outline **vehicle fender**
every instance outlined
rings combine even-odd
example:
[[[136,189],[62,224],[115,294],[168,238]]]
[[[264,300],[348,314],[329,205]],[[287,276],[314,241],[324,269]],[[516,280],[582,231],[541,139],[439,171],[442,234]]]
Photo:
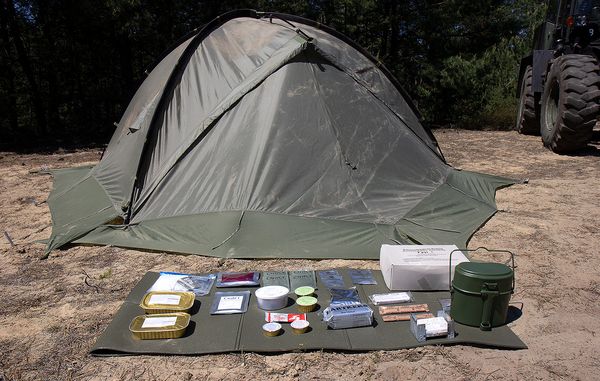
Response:
[[[527,56],[522,58],[520,64],[519,72],[516,90],[516,99],[520,98],[520,94],[521,88],[522,83],[525,72],[526,67],[530,65],[532,65],[533,59],[533,55],[529,55]]]
[[[533,54],[532,69],[533,67],[532,76],[532,89],[534,93],[542,93],[543,91],[546,74],[549,69],[549,62],[554,58],[555,52],[552,50],[534,50]]]

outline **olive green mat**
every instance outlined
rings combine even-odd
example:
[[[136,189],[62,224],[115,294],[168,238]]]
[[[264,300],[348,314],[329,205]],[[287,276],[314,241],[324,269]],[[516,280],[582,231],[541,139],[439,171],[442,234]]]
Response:
[[[207,296],[198,298],[195,304],[190,325],[183,338],[177,339],[155,340],[141,340],[134,338],[127,328],[134,317],[143,313],[139,303],[146,291],[154,282],[160,274],[149,271],[136,285],[92,349],[91,354],[97,356],[111,356],[141,354],[180,355],[193,355],[230,352],[284,352],[302,350],[364,351],[373,350],[389,350],[414,347],[432,344],[470,344],[480,346],[510,349],[523,349],[528,347],[506,326],[499,327],[485,333],[477,328],[455,324],[456,337],[452,339],[431,339],[424,343],[417,342],[409,328],[410,322],[383,322],[375,306],[374,326],[340,330],[331,330],[321,321],[319,314],[328,304],[330,294],[322,285],[317,274],[319,309],[307,315],[311,326],[311,331],[301,335],[294,334],[288,324],[283,324],[284,333],[276,337],[267,337],[263,335],[261,327],[264,323],[264,312],[257,307],[257,302],[253,292],[248,310],[245,314],[224,315],[210,315],[209,311],[215,288]],[[438,299],[450,297],[448,292],[412,292],[416,303],[428,303],[433,313],[441,309]],[[372,271],[378,285],[359,285],[357,288],[363,302],[368,301],[368,295],[389,291],[385,285],[380,271]],[[346,269],[340,269],[347,287],[353,286]],[[297,312],[291,297],[288,306],[279,312]],[[247,288],[235,288],[235,290],[242,290]]]

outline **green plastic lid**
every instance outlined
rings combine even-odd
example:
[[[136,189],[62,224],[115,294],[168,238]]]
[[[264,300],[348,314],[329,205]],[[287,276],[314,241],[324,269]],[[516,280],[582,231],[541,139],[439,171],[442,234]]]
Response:
[[[484,284],[496,284],[498,292],[512,291],[514,272],[509,266],[499,263],[483,262],[463,262],[456,266],[453,281],[453,287],[468,292],[480,292]]]
[[[310,296],[302,296],[297,299],[296,303],[301,306],[309,306],[317,304],[317,298]]]
[[[295,294],[299,296],[308,296],[313,294],[315,290],[313,287],[307,286],[303,286],[295,289]]]

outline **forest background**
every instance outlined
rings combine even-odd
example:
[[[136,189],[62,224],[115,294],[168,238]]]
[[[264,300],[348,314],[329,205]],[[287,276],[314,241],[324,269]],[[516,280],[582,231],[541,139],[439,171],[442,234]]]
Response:
[[[0,150],[38,150],[106,144],[129,101],[155,60],[182,36],[227,11],[242,8],[289,13],[321,22],[345,34],[365,48],[392,72],[414,100],[422,114],[424,123],[434,128],[439,126],[475,129],[512,129],[516,113],[515,90],[520,59],[530,51],[534,26],[543,19],[545,6],[542,0],[410,0],[404,1],[382,0],[259,0],[255,1],[207,0],[0,0]]]

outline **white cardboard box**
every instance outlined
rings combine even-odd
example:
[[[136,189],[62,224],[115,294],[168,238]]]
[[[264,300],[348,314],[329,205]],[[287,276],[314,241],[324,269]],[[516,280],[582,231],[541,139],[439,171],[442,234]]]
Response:
[[[385,283],[390,290],[419,290],[423,291],[436,290],[448,290],[450,252],[458,248],[454,245],[387,245],[383,244],[380,251],[380,266]],[[456,265],[469,260],[462,252],[458,251],[452,254],[452,277]]]

